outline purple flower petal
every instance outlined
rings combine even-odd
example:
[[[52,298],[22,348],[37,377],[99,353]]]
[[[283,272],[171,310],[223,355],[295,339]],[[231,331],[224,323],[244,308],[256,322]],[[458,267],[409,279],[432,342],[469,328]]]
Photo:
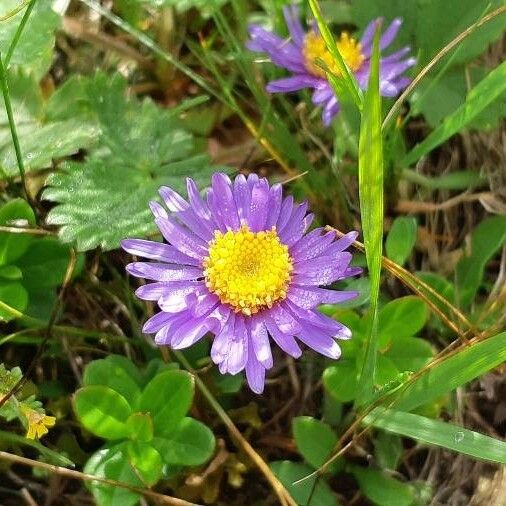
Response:
[[[283,14],[291,37],[297,46],[302,47],[304,43],[305,33],[301,23],[300,24],[299,11],[297,6],[293,5],[283,6]]]
[[[347,252],[342,252],[333,257],[326,256],[322,257],[318,257],[307,261],[304,267],[302,263],[294,265],[294,274],[291,281],[296,284],[313,286],[330,284],[340,278],[343,274],[351,261],[352,257],[351,253]]]
[[[183,198],[175,191],[169,187],[163,186],[159,188],[159,193],[166,205],[170,212],[174,212],[181,211],[187,209],[189,206],[188,202]]]
[[[338,359],[341,354],[341,349],[334,339],[321,330],[310,325],[304,324],[300,333],[298,333],[296,337],[309,347],[323,355],[333,359]]]
[[[171,296],[175,294],[185,293],[185,295],[199,289],[199,287],[205,286],[203,282],[193,281],[175,281],[171,282],[162,282],[150,283],[139,287],[136,291],[136,296],[143,300],[159,301],[161,298]]]
[[[240,229],[240,223],[237,209],[232,191],[232,184],[228,176],[222,173],[215,173],[212,178],[213,197],[210,202],[210,207],[214,216],[219,216],[219,222],[224,224],[225,230],[229,229],[236,230]]]
[[[193,258],[201,260],[207,255],[207,245],[190,231],[182,227],[170,219],[155,218],[155,221],[160,231],[166,240],[181,252]]]
[[[200,261],[190,257],[182,253],[172,246],[164,243],[157,242],[140,239],[127,239],[120,242],[123,249],[132,255],[145,257],[145,258],[183,265],[187,265],[200,266]]]
[[[166,264],[150,262],[135,262],[127,265],[126,268],[127,272],[136,277],[157,281],[195,280],[204,276],[201,267],[180,266],[172,264]]]
[[[251,319],[250,340],[252,348],[257,359],[262,364],[264,368],[268,369],[273,366],[273,360],[267,330],[261,317],[254,315]]]
[[[282,333],[275,321],[267,317],[264,321],[268,331],[271,336],[276,343],[284,352],[288,354],[294,358],[298,358],[302,355],[302,351],[293,336],[294,335]]]
[[[264,179],[260,179],[252,188],[248,222],[251,231],[256,232],[264,229],[269,209],[268,203],[270,198],[268,182]]]
[[[320,84],[322,79],[305,74],[298,74],[291,77],[278,79],[276,80],[270,81],[266,87],[266,90],[271,93],[284,93],[296,91],[306,88],[314,88]]]
[[[247,221],[249,216],[249,212],[251,199],[251,189],[250,189],[245,176],[240,173],[235,179],[233,188],[234,198],[238,212],[239,217],[241,221]]]
[[[264,389],[265,381],[265,368],[258,362],[253,354],[249,354],[248,359],[246,365],[246,376],[248,384],[253,392],[259,394],[263,393]]]
[[[315,287],[299,286],[292,284],[289,289],[287,297],[289,300],[301,308],[306,309],[312,309],[321,304],[336,304],[355,298],[358,294],[358,292],[350,291],[341,291],[331,290]]]
[[[155,201],[151,201],[150,203],[149,201],[149,206],[155,218],[168,218],[168,216],[167,212],[163,207],[162,205]]]
[[[267,215],[267,219],[265,225],[265,230],[270,230],[276,223],[278,219],[281,208],[282,198],[282,187],[279,183],[272,186],[270,190],[269,207]]]

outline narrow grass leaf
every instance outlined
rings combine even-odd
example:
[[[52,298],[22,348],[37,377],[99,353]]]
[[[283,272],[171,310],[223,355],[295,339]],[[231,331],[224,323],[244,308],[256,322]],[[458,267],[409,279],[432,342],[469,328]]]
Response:
[[[328,50],[338,67],[342,77],[341,81],[343,86],[351,97],[360,111],[363,106],[363,100],[362,93],[359,88],[356,79],[346,64],[338,48],[331,32],[324,20],[317,0],[309,0],[309,4],[318,26],[319,30]],[[331,74],[327,72],[330,83],[335,91],[340,91],[335,89],[337,87],[341,88]]]
[[[469,456],[502,464],[506,464],[506,442],[502,441],[462,427],[448,423],[418,415],[390,409],[377,408],[364,419],[364,423],[402,436],[409,437],[423,443],[443,447]]]
[[[425,139],[414,147],[401,161],[401,165],[407,166],[412,164],[468,125],[475,117],[506,90],[506,62],[502,62],[497,68],[493,70],[471,90],[465,102]]]
[[[401,397],[395,401],[395,408],[404,411],[410,411],[424,404],[432,401],[446,394],[464,384],[484,374],[499,365],[506,360],[506,331],[465,348],[428,369],[406,387],[400,389]]]
[[[370,77],[364,103],[359,140],[359,190],[361,217],[367,263],[371,284],[369,328],[367,334],[367,346],[358,389],[357,404],[361,404],[372,396],[378,346],[377,331],[377,314],[382,257],[383,219],[383,149],[381,131],[381,100],[379,90],[379,29],[377,29],[374,39],[372,53]]]

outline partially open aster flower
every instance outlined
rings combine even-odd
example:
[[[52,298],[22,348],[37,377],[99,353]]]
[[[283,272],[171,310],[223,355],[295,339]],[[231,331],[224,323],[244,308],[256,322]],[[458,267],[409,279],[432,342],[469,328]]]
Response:
[[[190,347],[207,333],[214,334],[210,355],[222,373],[236,374],[245,369],[249,385],[257,394],[263,391],[266,370],[273,366],[270,338],[286,353],[298,359],[302,352],[296,339],[325,356],[335,359],[340,357],[340,348],[335,339],[349,339],[351,331],[340,323],[318,312],[315,308],[322,303],[338,303],[357,296],[356,292],[335,290],[319,287],[361,273],[359,268],[350,267],[351,253],[345,251],[358,235],[354,231],[337,240],[334,232],[325,232],[321,227],[305,233],[314,216],[307,213],[307,203],[295,204],[291,195],[283,199],[281,184],[269,186],[268,181],[253,174],[248,177],[239,174],[233,182],[224,174],[215,172],[205,200],[200,194],[193,180],[187,179],[188,202],[168,186],[159,189],[166,208],[156,202],[150,204],[157,225],[168,244],[138,239],[123,240],[122,247],[129,253],[151,259],[155,262],[133,262],[126,269],[131,275],[154,281],[137,289],[136,293],[139,298],[158,302],[161,311],[146,322],[142,331],[155,334],[155,343],[178,349]]]
[[[285,93],[307,88],[314,89],[312,99],[314,104],[323,107],[323,124],[328,125],[339,110],[339,102],[327,80],[324,70],[317,64],[320,59],[332,73],[339,77],[340,71],[331,55],[326,48],[325,43],[318,30],[316,24],[306,33],[299,19],[298,9],[294,6],[286,6],[283,11],[290,34],[290,38],[286,40],[258,25],[249,25],[251,40],[246,44],[250,50],[267,54],[275,65],[285,68],[294,74],[290,77],[274,80],[267,84],[267,91],[274,93]],[[366,89],[368,83],[373,36],[379,19],[371,22],[366,28],[359,43],[346,32],[342,32],[336,44],[346,64],[354,74],[360,88]],[[410,51],[410,47],[404,47],[398,51],[380,59],[380,91],[383,96],[394,97],[408,85],[410,80],[402,74],[417,61],[413,58],[404,58]],[[396,18],[385,31],[380,40],[380,49],[384,50],[392,43],[402,23],[402,19]]]

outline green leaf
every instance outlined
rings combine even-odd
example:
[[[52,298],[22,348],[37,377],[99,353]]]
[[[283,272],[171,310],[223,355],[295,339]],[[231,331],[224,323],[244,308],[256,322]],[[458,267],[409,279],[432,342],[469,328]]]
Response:
[[[506,333],[501,333],[463,349],[435,365],[427,370],[405,388],[401,390],[400,397],[395,402],[395,408],[404,411],[410,411],[422,405],[432,401],[444,395],[462,385],[484,374],[506,360]]]
[[[416,32],[417,43],[416,47],[420,50],[423,61],[429,60],[444,46],[472,24],[481,19],[483,15],[503,5],[501,0],[492,0],[488,2],[477,2],[473,0],[429,0],[420,3],[416,18],[417,27]],[[453,63],[463,63],[473,59],[483,53],[491,42],[500,37],[503,33],[506,17],[504,13],[480,28],[463,41],[455,52]],[[442,8],[453,15],[442,15]]]
[[[416,495],[412,486],[401,482],[380,471],[374,469],[370,469],[354,466],[352,471],[359,484],[362,493],[375,504],[382,506],[411,506],[415,499]]]
[[[0,208],[0,225],[9,226],[27,227],[35,224],[35,217],[33,211],[29,205],[25,200],[19,198],[9,201]],[[10,264],[24,254],[33,240],[33,236],[26,234],[7,232],[0,232],[0,265]]]
[[[57,121],[51,120],[45,114],[45,103],[37,79],[20,71],[15,73],[8,73],[8,79],[14,116],[26,172],[53,166],[54,160],[76,153],[79,149],[90,147],[96,140],[99,131],[95,124],[82,116],[70,116]],[[19,173],[13,145],[4,110],[3,98],[0,98],[0,150],[0,167],[7,176],[15,176]]]
[[[96,360],[87,364],[83,377],[83,383],[85,386],[94,385],[102,385],[110,388],[123,396],[132,407],[136,406],[138,400],[141,394],[140,385],[140,375],[138,370],[128,358],[117,355],[111,355],[104,359]]]
[[[336,399],[342,402],[350,402],[355,398],[357,391],[357,374],[355,360],[346,360],[342,359],[334,365],[326,368],[323,374],[323,381],[325,386],[331,395]]]
[[[53,52],[55,40],[54,33],[59,24],[60,18],[52,9],[52,0],[36,0],[34,8],[26,24],[10,61],[11,65],[17,66],[21,65],[39,79],[48,71],[53,59]],[[26,9],[23,9],[15,15],[1,22],[0,39],[0,50],[2,56],[6,55]],[[1,4],[0,17],[12,11],[20,4],[19,0],[3,0]]]
[[[119,439],[127,437],[128,433],[128,429],[126,422],[132,411],[130,406],[125,398],[110,388],[109,387],[92,385],[81,388],[75,393],[73,398],[75,411],[82,425],[91,432],[96,435],[105,439]]]
[[[380,57],[379,42],[379,29],[377,28],[374,37],[371,60],[371,67],[367,91],[365,97],[360,129],[359,148],[359,187],[360,209],[367,263],[371,284],[370,317],[367,335],[366,351],[358,386],[357,404],[362,404],[372,396],[374,382],[378,347],[377,323],[377,315],[382,256],[383,224],[383,145],[381,129],[381,99],[379,91],[379,61]]]
[[[87,99],[98,118],[102,133],[99,140],[102,149],[88,157],[84,163],[69,163],[64,165],[63,171],[50,176],[43,197],[59,204],[50,211],[47,218],[48,223],[61,226],[60,239],[64,242],[77,242],[78,250],[85,250],[100,246],[106,250],[118,247],[120,240],[127,236],[143,236],[157,230],[148,207],[149,200],[158,199],[157,190],[162,185],[167,185],[180,192],[185,192],[185,177],[192,177],[201,186],[207,185],[212,171],[206,155],[195,155],[195,148],[192,136],[181,127],[174,113],[160,108],[148,101],[142,102],[124,97],[125,82],[122,78],[99,75],[86,87]]]
[[[15,281],[19,280],[24,276],[20,268],[14,265],[0,265],[0,278],[11,281]]]
[[[136,412],[131,414],[126,423],[129,434],[130,439],[144,443],[149,442],[153,439],[153,424],[151,416],[146,413]]]
[[[506,90],[506,62],[504,62],[492,71],[470,91],[466,100],[454,113],[446,117],[443,123],[421,142],[414,147],[400,162],[401,165],[407,166],[412,164],[441,144],[453,135],[460,131],[486,107],[490,104]]]
[[[338,439],[333,430],[325,423],[309,416],[301,416],[292,419],[292,428],[296,444],[299,451],[306,461],[316,469],[322,466],[330,456],[337,445]]]
[[[176,430],[169,435],[162,437],[156,437],[152,440],[151,444],[160,454],[165,462],[170,465],[196,466],[204,463],[212,456],[215,446],[215,439],[211,430],[200,422],[188,417],[182,420]]]
[[[412,438],[423,443],[443,447],[472,457],[502,464],[506,464],[506,442],[448,423],[418,415],[385,408],[376,408],[364,419],[364,423],[393,433]]]
[[[378,324],[379,344],[382,348],[394,341],[401,338],[413,336],[425,326],[428,316],[428,310],[426,305],[418,296],[405,296],[388,302],[379,312],[378,317]]]
[[[84,472],[100,478],[112,479],[127,484],[138,487],[143,487],[143,483],[135,473],[128,457],[127,444],[122,443],[109,448],[107,447],[94,453],[87,462],[84,468]],[[100,506],[132,506],[138,503],[140,495],[125,488],[116,487],[96,482],[89,482],[88,486],[91,490],[95,499]]]
[[[363,103],[363,98],[356,79],[354,75],[347,66],[337,46],[334,38],[321,13],[319,3],[315,0],[309,0],[309,5],[317,23],[319,31],[325,43],[327,49],[332,56],[334,61],[338,67],[341,75],[339,79],[330,72],[327,72],[327,77],[337,95],[342,97],[342,92],[346,92],[351,97],[358,109],[362,109]],[[343,88],[338,90],[337,88]]]
[[[404,169],[402,172],[402,177],[408,180],[430,189],[437,190],[466,190],[483,184],[485,180],[478,171],[471,170],[457,171],[435,177],[429,177],[421,174],[412,169]]]
[[[288,461],[277,461],[270,463],[271,469],[281,481],[297,504],[301,506],[337,506],[338,502],[327,483],[320,477],[316,483],[317,478],[313,477],[295,484],[299,480],[306,477],[314,471],[309,465]]]
[[[416,242],[417,232],[417,223],[415,217],[397,217],[393,222],[387,237],[385,244],[386,253],[388,257],[399,265],[403,265],[410,256]]]
[[[162,459],[160,455],[151,445],[137,441],[130,441],[127,445],[128,456],[131,464],[138,472],[140,476],[147,486],[152,486],[158,482],[162,474]]]
[[[4,448],[8,444],[19,446],[26,446],[35,449],[44,460],[45,462],[59,466],[63,466],[73,468],[75,467],[74,463],[61,453],[46,447],[36,440],[27,439],[23,436],[14,433],[10,431],[4,431],[0,430],[0,442]]]
[[[403,452],[403,448],[401,438],[394,434],[382,431],[380,431],[374,439],[375,454],[375,458],[380,466],[385,469],[396,470]]]
[[[158,374],[145,388],[139,400],[138,407],[139,411],[151,413],[153,421],[155,435],[162,436],[170,434],[178,428],[179,424],[190,408],[193,400],[194,390],[194,381],[192,376],[187,372],[175,370],[170,370]]]
[[[405,337],[393,341],[384,355],[387,358],[392,361],[399,371],[416,371],[420,369],[430,361],[434,354],[433,350],[429,342],[422,339],[411,337]]]
[[[470,255],[463,257],[459,262],[456,269],[455,277],[457,292],[457,299],[462,307],[468,306],[473,300],[477,292],[483,277],[486,264],[499,250],[504,244],[506,240],[506,216],[494,216],[485,219],[475,228],[471,234],[471,247]]]
[[[28,294],[23,286],[17,282],[2,282],[0,285],[0,301],[17,310],[23,312],[28,304]],[[0,321],[8,322],[14,318],[10,312],[3,310],[0,306]]]

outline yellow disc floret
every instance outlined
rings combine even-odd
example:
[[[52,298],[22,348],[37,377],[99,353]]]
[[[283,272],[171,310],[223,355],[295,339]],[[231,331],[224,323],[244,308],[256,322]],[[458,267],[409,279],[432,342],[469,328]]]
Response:
[[[321,36],[311,31],[305,36],[303,52],[305,61],[306,68],[313,74],[320,77],[325,77],[325,72],[322,67],[318,65],[318,60],[321,60],[326,68],[336,76],[340,76],[341,72],[334,59],[327,49],[325,42]],[[356,72],[361,66],[365,59],[360,42],[349,36],[348,32],[343,32],[336,41],[336,45],[344,61],[351,71]]]
[[[270,231],[253,232],[244,224],[239,230],[224,233],[217,231],[214,239],[210,243],[209,252],[203,263],[207,287],[220,298],[222,303],[231,305],[235,312],[240,312],[246,315],[251,315],[266,307],[271,307],[275,302],[285,298],[292,268],[292,262],[287,246],[281,243],[274,226]]]

